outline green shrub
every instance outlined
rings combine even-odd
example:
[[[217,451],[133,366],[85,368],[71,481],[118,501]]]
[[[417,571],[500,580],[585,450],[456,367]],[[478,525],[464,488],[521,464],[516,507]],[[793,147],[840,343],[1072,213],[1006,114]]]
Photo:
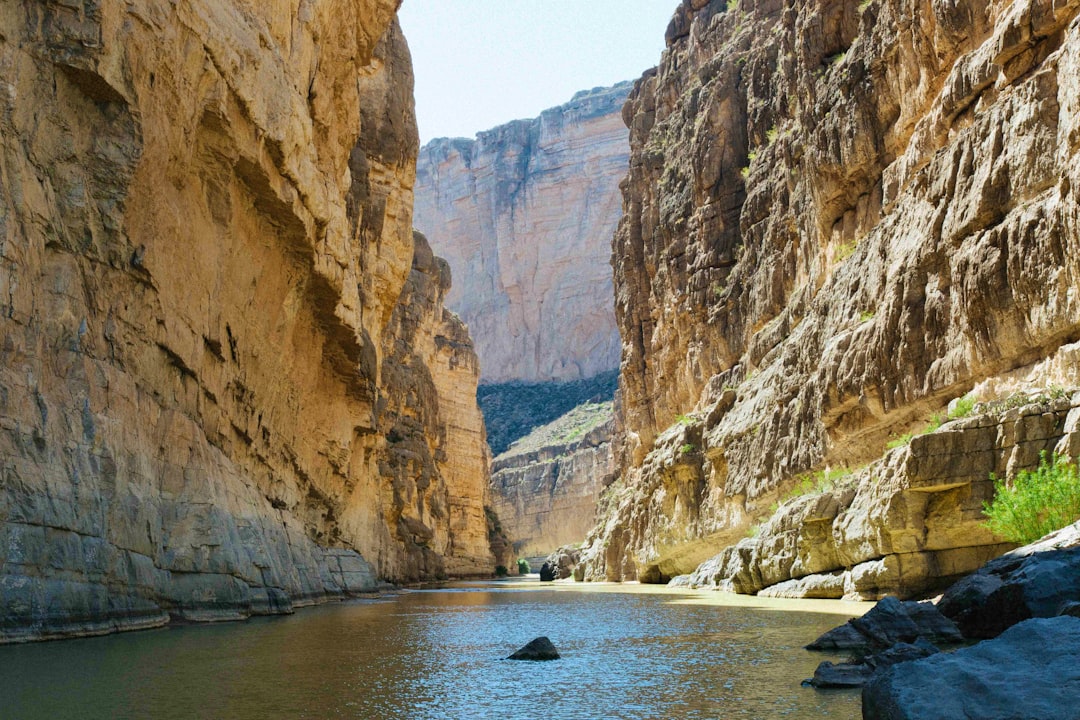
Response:
[[[496,576],[501,577],[506,577],[508,574],[508,569],[503,565],[497,565],[495,568],[495,572]]]
[[[689,443],[681,445],[680,450],[681,454],[685,455],[694,452],[696,449],[695,445]]]
[[[531,567],[528,561],[524,558],[517,558],[517,566],[519,575],[526,575],[530,573]]]
[[[1027,544],[1080,519],[1080,473],[1075,462],[1054,454],[1049,460],[1045,451],[1040,456],[1040,463],[1038,469],[1020,471],[1010,483],[991,474],[996,494],[992,502],[984,503],[983,509],[989,528],[996,534],[1012,542]]]
[[[957,400],[953,408],[948,414],[949,420],[964,418],[971,414],[974,408],[976,402],[974,396],[966,395]]]

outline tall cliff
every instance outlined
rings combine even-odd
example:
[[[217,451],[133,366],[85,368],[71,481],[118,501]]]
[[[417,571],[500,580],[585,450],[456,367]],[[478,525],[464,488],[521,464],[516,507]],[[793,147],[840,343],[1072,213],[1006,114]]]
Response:
[[[622,435],[618,457],[622,485],[586,552],[588,577],[663,579],[687,571],[738,538],[805,473],[824,468],[857,467],[881,456],[887,439],[912,429],[976,386],[989,390],[1001,375],[1079,384],[1077,365],[1058,349],[1080,338],[1080,212],[1076,196],[1080,172],[1080,3],[1075,0],[959,0],[942,4],[913,0],[737,0],[683,0],[672,21],[660,66],[637,83],[623,112],[631,131],[631,168],[624,186],[624,216],[614,240],[616,310],[622,341]],[[961,492],[964,517],[976,514],[985,482],[947,482],[946,462],[938,473],[907,475],[896,485],[914,514],[905,552],[926,559],[964,543],[988,548],[991,536],[945,538],[925,530],[935,511],[957,506],[957,497],[916,504],[918,485]],[[899,549],[882,540],[858,560],[880,560]],[[979,562],[975,552],[949,570],[973,570]],[[916,457],[936,445],[911,445]]]
[[[478,369],[464,327],[441,307],[448,273],[412,235],[411,208],[417,146],[408,51],[394,20],[395,0],[283,0],[271,4],[234,0],[46,0],[0,5],[0,488],[0,642],[159,625],[171,619],[219,619],[290,610],[295,605],[373,588],[377,578],[396,580],[490,572],[493,562],[486,538],[483,431],[474,400]]]
[[[456,278],[446,303],[466,321],[481,359],[482,382],[571,380],[590,377],[618,366],[619,340],[612,305],[610,241],[621,212],[617,185],[626,172],[629,151],[626,128],[619,113],[630,88],[630,83],[578,93],[570,103],[546,111],[537,119],[516,121],[479,134],[476,139],[438,139],[421,149],[417,168],[415,226],[428,236],[435,251],[448,259]]]

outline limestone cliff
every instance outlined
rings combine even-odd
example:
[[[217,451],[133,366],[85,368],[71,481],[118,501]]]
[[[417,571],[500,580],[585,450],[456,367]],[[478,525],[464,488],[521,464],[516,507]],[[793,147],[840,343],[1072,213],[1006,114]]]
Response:
[[[546,556],[562,546],[581,543],[594,524],[599,495],[613,480],[614,460],[610,441],[613,429],[612,403],[584,403],[555,421],[536,430],[513,444],[510,449],[493,459],[491,481],[491,504],[508,535],[513,541],[516,555],[529,557]]]
[[[885,441],[918,425],[981,382],[986,389],[1006,372],[1022,379],[1039,360],[1059,369],[1048,380],[1076,385],[1076,363],[1058,355],[1059,348],[1080,338],[1080,212],[1076,194],[1080,175],[1080,3],[1075,0],[1002,0],[929,3],[912,0],[765,0],[684,0],[673,17],[660,66],[637,82],[623,113],[631,132],[630,174],[624,184],[624,216],[614,240],[616,311],[622,339],[622,435],[618,458],[622,486],[586,552],[588,577],[659,579],[686,572],[736,540],[804,473],[825,467],[857,467],[883,455]],[[918,483],[939,488],[949,474],[919,466]],[[994,538],[967,536],[951,540],[951,547],[986,547]],[[881,561],[891,551],[883,540],[857,562]],[[975,551],[950,571],[974,570]]]
[[[629,150],[626,130],[619,113],[631,85],[580,92],[568,104],[545,111],[538,119],[516,121],[479,134],[475,140],[443,139],[432,141],[421,150],[417,171],[415,225],[428,236],[435,251],[447,258],[456,276],[447,303],[468,325],[481,359],[482,382],[570,380],[590,377],[618,366],[619,342],[612,305],[611,237],[621,213],[617,187],[626,170]]]
[[[395,0],[282,0],[268,4],[240,0],[44,0],[0,6],[0,363],[0,641],[93,633],[163,624],[170,619],[224,619],[270,612],[374,587],[377,578],[397,580],[491,571],[483,512],[484,434],[475,407],[476,362],[462,326],[440,308],[447,273],[411,235],[416,140],[408,51],[394,20]]]

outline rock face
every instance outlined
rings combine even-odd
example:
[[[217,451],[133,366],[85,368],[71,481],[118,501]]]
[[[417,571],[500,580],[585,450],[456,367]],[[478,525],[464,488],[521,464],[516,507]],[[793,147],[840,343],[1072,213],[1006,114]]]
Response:
[[[545,111],[538,119],[516,121],[479,134],[476,139],[438,139],[421,149],[417,172],[415,225],[429,236],[434,250],[449,260],[456,280],[446,302],[468,325],[482,363],[482,383],[584,379],[618,366],[620,345],[612,307],[611,238],[621,213],[617,186],[626,172],[629,152],[627,131],[619,113],[630,89],[630,82],[580,93],[565,105]]]
[[[659,67],[636,83],[623,114],[631,130],[631,169],[624,187],[624,212],[614,247],[616,310],[622,341],[622,428],[616,458],[624,487],[586,550],[587,578],[662,580],[686,572],[739,537],[803,473],[829,467],[856,467],[881,456],[887,438],[907,432],[977,385],[988,389],[1007,375],[1017,383],[1045,380],[1078,386],[1075,342],[1080,333],[1080,206],[1076,195],[1080,180],[1080,2],[1073,0],[816,2],[683,0],[668,31],[668,45]],[[934,490],[904,497],[946,507],[972,521],[958,495],[979,492],[973,472],[971,490],[945,488],[929,466],[910,477]],[[851,563],[873,562],[889,554],[935,551],[915,537],[900,547],[876,530]],[[974,569],[937,555],[938,575]],[[885,463],[922,462],[914,444],[910,456]],[[784,571],[762,583],[784,582]]]
[[[852,474],[833,490],[796,497],[782,504],[774,516],[761,525],[757,537],[744,539],[702,564],[689,578],[689,584],[771,596],[864,599],[877,599],[889,594],[907,597],[940,590],[1013,546],[1001,542],[985,527],[982,506],[993,494],[992,473],[1000,477],[1012,476],[1018,469],[1038,466],[1041,452],[1068,452],[1080,439],[1080,394],[1073,397],[1043,397],[1007,410],[986,413],[947,423],[934,433],[912,437],[909,446],[893,450],[882,459]]]
[[[439,306],[448,282],[446,270],[411,236],[411,210],[416,140],[408,51],[395,21],[393,0],[310,2],[47,0],[0,7],[0,357],[0,641],[105,632],[186,619],[225,619],[270,612],[376,587],[376,581],[491,572],[485,522],[483,429],[473,402],[478,367],[463,326]]]
[[[582,405],[555,422],[540,428],[511,446],[509,450],[493,459],[491,480],[491,503],[519,556],[546,556],[562,546],[582,542],[595,523],[599,493],[613,481],[614,464],[610,440],[614,422],[611,403]]]
[[[863,690],[863,718],[867,720],[901,720],[933,717],[943,720],[992,720],[1002,718],[1032,719],[1057,718],[1076,720],[1080,714],[1075,702],[1080,693],[1080,619],[1072,617],[1029,620],[1013,627],[998,638],[950,653],[935,655],[926,659],[898,664],[874,676]]]

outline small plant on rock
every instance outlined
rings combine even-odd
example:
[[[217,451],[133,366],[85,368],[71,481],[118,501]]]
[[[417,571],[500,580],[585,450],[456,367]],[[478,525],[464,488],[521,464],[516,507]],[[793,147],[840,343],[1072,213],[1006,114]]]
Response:
[[[1045,450],[1040,456],[1040,463],[1037,469],[1020,471],[1011,482],[990,475],[994,482],[995,496],[992,502],[984,503],[984,515],[988,518],[987,525],[996,534],[1012,542],[1027,544],[1080,519],[1080,474],[1076,462],[1055,454],[1048,458]]]
[[[966,395],[957,400],[954,405],[953,409],[949,411],[948,416],[949,420],[965,418],[973,412],[976,402],[974,396]]]

